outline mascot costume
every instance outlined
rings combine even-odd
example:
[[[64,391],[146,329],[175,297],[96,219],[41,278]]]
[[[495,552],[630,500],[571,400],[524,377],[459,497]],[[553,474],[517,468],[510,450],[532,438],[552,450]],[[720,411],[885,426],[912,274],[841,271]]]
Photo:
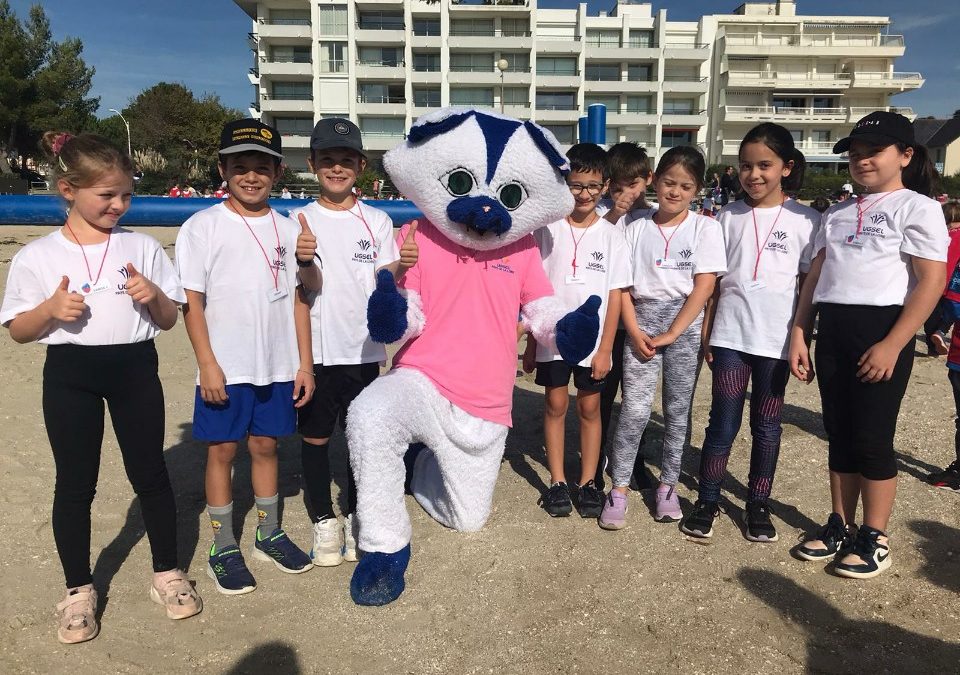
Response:
[[[600,297],[592,296],[574,312],[560,305],[543,270],[532,232],[571,213],[574,201],[563,178],[570,169],[554,136],[539,126],[486,111],[450,107],[420,118],[409,132],[407,141],[384,156],[384,165],[394,183],[425,214],[414,235],[419,248],[419,262],[396,284],[391,272],[382,270],[368,305],[368,327],[373,341],[404,344],[393,359],[393,370],[367,387],[351,404],[347,428],[350,460],[357,486],[358,548],[364,553],[351,580],[351,596],[358,605],[382,605],[393,601],[404,591],[404,574],[410,558],[411,525],[405,506],[405,480],[420,505],[439,523],[459,531],[476,531],[486,522],[511,420],[512,394],[516,370],[518,317],[539,343],[555,344],[565,360],[574,364],[589,356],[598,338]],[[399,241],[409,233],[409,224],[400,229]]]

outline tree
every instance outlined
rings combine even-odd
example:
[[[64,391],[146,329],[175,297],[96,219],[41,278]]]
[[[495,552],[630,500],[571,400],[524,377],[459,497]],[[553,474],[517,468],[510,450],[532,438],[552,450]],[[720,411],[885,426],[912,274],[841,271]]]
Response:
[[[51,129],[60,129],[78,132],[88,129],[93,123],[92,113],[99,107],[99,98],[88,97],[95,69],[86,65],[82,57],[83,46],[79,39],[69,38],[59,42],[53,41],[48,18],[40,5],[33,5],[25,22],[21,21],[12,10],[7,0],[0,0],[0,143],[21,154],[35,156],[39,154],[37,143],[44,132]]]

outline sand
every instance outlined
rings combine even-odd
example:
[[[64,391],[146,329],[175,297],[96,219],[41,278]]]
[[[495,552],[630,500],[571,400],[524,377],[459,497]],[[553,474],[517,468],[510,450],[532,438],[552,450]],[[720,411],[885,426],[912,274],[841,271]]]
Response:
[[[919,356],[901,414],[897,440],[901,469],[900,491],[891,527],[894,567],[878,579],[860,583],[831,576],[821,564],[797,561],[788,552],[803,532],[817,528],[829,511],[826,455],[816,386],[788,385],[782,448],[773,501],[780,542],[763,545],[744,540],[741,523],[749,450],[749,429],[742,428],[734,448],[725,494],[731,503],[709,546],[691,542],[673,525],[654,523],[643,503],[650,494],[632,494],[628,528],[610,533],[579,517],[552,520],[535,504],[547,481],[541,431],[542,395],[530,376],[517,377],[514,418],[490,520],[481,533],[461,534],[442,529],[408,497],[414,534],[406,594],[384,608],[357,608],[347,593],[352,563],[293,576],[250,560],[259,588],[242,597],[219,596],[204,571],[211,536],[203,509],[204,446],[191,441],[194,360],[182,323],[157,340],[167,403],[166,455],[179,508],[181,556],[206,603],[202,615],[175,624],[147,598],[151,562],[137,505],[123,471],[114,436],[106,432],[94,517],[92,563],[103,606],[100,637],[81,646],[61,646],[55,639],[54,605],[62,598],[63,580],[50,525],[54,469],[41,415],[42,346],[17,346],[5,331],[0,340],[3,379],[0,436],[0,528],[8,543],[0,553],[3,584],[0,588],[0,673],[202,672],[211,673],[440,672],[444,673],[539,672],[959,672],[960,658],[960,495],[931,488],[920,479],[953,458],[954,407],[943,361]],[[280,444],[280,482],[286,531],[306,549],[310,546],[310,526],[303,506],[296,437]],[[685,510],[695,498],[695,474],[709,406],[709,377],[705,372],[696,391],[692,448],[686,455],[680,493]],[[249,548],[254,521],[248,457],[244,452],[235,472],[235,502],[243,524],[241,547]],[[23,245],[51,228],[4,227],[0,232],[0,276],[5,280],[11,256]],[[661,426],[658,406],[645,454],[655,476]],[[338,483],[345,483],[345,445],[339,431],[332,444]],[[145,228],[172,251],[175,229]],[[567,433],[569,472],[578,467],[576,435]]]

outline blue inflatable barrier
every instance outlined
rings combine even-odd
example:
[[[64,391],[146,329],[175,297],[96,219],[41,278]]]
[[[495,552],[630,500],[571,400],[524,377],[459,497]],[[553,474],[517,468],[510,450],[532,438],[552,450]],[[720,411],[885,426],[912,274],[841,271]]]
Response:
[[[119,222],[126,226],[179,226],[196,212],[222,201],[218,199],[204,198],[174,198],[135,196],[132,200],[130,209]],[[0,195],[0,225],[62,225],[65,218],[65,203],[59,196],[43,195]],[[424,216],[410,200],[363,200],[366,204],[382,210],[391,218],[395,227]],[[290,210],[307,205],[314,200],[294,199],[287,200],[273,199],[270,203],[279,213],[288,214]]]

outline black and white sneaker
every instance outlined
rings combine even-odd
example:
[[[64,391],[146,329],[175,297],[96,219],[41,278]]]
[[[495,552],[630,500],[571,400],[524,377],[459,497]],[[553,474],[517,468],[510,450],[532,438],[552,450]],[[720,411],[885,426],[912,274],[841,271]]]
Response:
[[[576,486],[577,500],[577,508],[578,512],[582,518],[599,518],[603,508],[603,504],[605,496],[603,491],[596,486],[595,482],[592,480],[581,486]]]
[[[826,524],[820,529],[815,538],[806,541],[798,545],[794,550],[800,558],[810,561],[819,561],[830,560],[846,549],[852,544],[856,529],[855,525],[846,526],[841,516],[836,513],[831,513]],[[817,541],[821,542],[824,546],[822,548],[809,545]]]
[[[703,501],[698,499],[695,503],[692,511],[682,522],[680,528],[682,532],[690,536],[704,539],[711,538],[713,533],[713,523],[720,511],[718,503],[710,501]]]
[[[769,543],[778,541],[778,535],[770,517],[770,510],[769,505],[765,502],[747,502],[745,510],[746,537],[749,541],[765,543]]]
[[[555,482],[541,497],[537,502],[551,517],[558,517],[569,516],[573,509],[568,487],[565,482]]]
[[[884,533],[871,527],[862,524],[851,547],[844,551],[845,556],[857,556],[862,562],[845,563],[841,560],[834,563],[834,571],[840,576],[858,579],[867,579],[877,576],[889,567],[892,563],[888,542],[880,542],[880,537],[887,538]]]
[[[931,485],[938,488],[956,492],[960,492],[960,459],[951,463],[945,470],[929,475],[928,480]]]

